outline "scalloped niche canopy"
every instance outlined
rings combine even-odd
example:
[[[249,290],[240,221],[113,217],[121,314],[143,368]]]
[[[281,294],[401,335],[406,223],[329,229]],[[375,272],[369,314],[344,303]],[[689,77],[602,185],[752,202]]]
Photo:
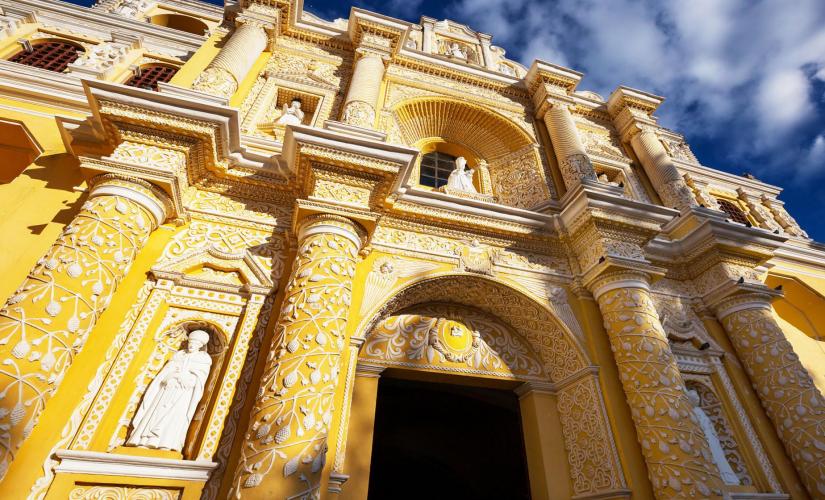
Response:
[[[528,209],[544,203],[551,197],[538,146],[526,132],[507,118],[484,107],[449,99],[420,98],[408,100],[398,104],[392,112],[402,140],[408,145],[420,145],[438,141],[454,144],[472,152],[475,159],[484,160],[489,168],[493,194],[499,203],[515,207]]]

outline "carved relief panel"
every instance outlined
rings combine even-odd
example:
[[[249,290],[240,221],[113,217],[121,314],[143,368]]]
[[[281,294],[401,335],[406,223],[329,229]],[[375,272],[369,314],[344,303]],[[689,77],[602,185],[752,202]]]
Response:
[[[526,343],[507,327],[489,315],[471,308],[448,305],[435,304],[415,307],[390,316],[379,323],[368,337],[360,354],[360,359],[389,366],[415,366],[425,369],[455,373],[483,375],[524,380],[543,380],[547,378],[539,358]]]

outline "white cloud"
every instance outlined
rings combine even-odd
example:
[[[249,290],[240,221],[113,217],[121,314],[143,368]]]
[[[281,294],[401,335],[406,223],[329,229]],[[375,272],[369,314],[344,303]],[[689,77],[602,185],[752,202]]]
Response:
[[[451,18],[493,35],[493,43],[501,44],[528,66],[536,58],[572,67],[586,73],[580,89],[591,89],[607,96],[619,83],[663,95],[668,99],[659,112],[663,124],[686,133],[726,143],[732,158],[783,158],[782,171],[808,169],[810,155],[825,154],[822,135],[808,148],[795,146],[797,157],[789,159],[785,141],[817,118],[824,121],[823,110],[817,108],[818,96],[812,96],[812,79],[825,80],[825,3],[820,0],[795,0],[791,6],[786,0],[691,0],[461,0],[446,10]],[[777,167],[768,161],[760,161],[757,170]]]

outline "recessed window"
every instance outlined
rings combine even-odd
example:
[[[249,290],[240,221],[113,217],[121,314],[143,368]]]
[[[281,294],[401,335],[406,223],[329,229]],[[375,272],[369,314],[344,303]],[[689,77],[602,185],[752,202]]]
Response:
[[[450,174],[455,168],[455,163],[456,157],[442,152],[436,151],[423,155],[420,166],[420,178],[419,183],[422,185],[437,188],[446,185]]]
[[[732,221],[746,225],[750,223],[744,211],[735,203],[722,198],[717,198],[720,209],[726,213]]]
[[[78,58],[83,49],[73,44],[59,41],[46,41],[32,45],[30,50],[22,50],[11,57],[9,61],[57,72],[64,72],[70,64]]]
[[[162,82],[165,83],[170,81],[177,71],[177,68],[163,65],[146,65],[139,68],[135,75],[124,83],[129,86],[156,91],[158,90],[158,83]]]

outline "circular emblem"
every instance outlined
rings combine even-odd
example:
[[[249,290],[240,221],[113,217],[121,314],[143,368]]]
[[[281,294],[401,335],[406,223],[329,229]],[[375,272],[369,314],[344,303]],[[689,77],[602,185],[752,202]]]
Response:
[[[480,335],[478,331],[471,331],[463,324],[453,320],[439,318],[429,332],[429,345],[451,362],[465,362],[471,359],[480,344]]]

